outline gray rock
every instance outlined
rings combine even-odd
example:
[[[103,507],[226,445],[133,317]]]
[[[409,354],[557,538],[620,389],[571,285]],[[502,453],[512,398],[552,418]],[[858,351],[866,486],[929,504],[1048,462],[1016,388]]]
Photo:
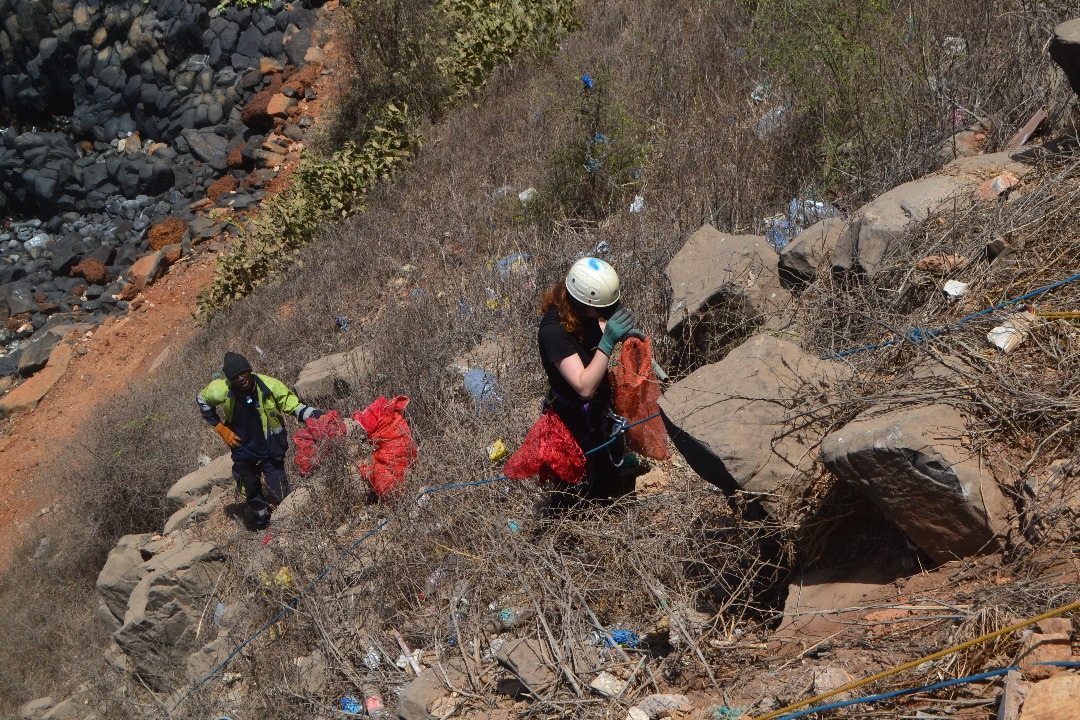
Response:
[[[370,350],[362,346],[349,351],[323,357],[311,362],[302,369],[295,385],[296,392],[306,402],[316,405],[330,405],[335,400],[349,398],[355,388],[361,387],[375,371]]]
[[[210,516],[224,504],[226,491],[220,488],[216,488],[208,495],[200,496],[188,505],[176,511],[166,522],[162,533],[168,535],[178,530],[184,529],[201,522]]]
[[[206,163],[216,170],[223,171],[227,169],[227,140],[211,130],[198,130],[189,128],[184,130],[181,134],[187,142],[193,156]]]
[[[461,669],[461,661],[456,659],[448,664],[426,669],[404,687],[398,697],[397,706],[397,716],[403,720],[429,720],[429,710],[437,698],[449,696],[453,689],[467,687],[469,680],[465,671]]]
[[[19,720],[41,720],[56,704],[54,700],[50,695],[27,702],[20,707],[18,713]]]
[[[815,223],[799,234],[780,251],[778,265],[779,274],[782,282],[789,285],[805,283],[813,280],[818,269],[830,255],[838,240],[848,229],[848,223],[840,218],[826,218]]]
[[[937,561],[942,562],[996,549],[999,532],[1004,530],[1008,506],[996,482],[977,454],[965,445],[966,421],[955,408],[945,405],[931,406],[865,414],[822,440],[821,451],[825,464],[840,480],[861,491],[918,546]]]
[[[541,696],[558,678],[554,662],[548,659],[540,643],[534,640],[515,639],[507,642],[500,647],[497,653],[497,661],[514,675],[520,687],[535,697]]]
[[[183,477],[172,486],[167,493],[166,498],[170,508],[175,511],[183,507],[196,498],[208,495],[216,487],[231,487],[234,483],[232,475],[232,461],[231,454],[224,454],[214,459],[207,465]]]
[[[1074,19],[1054,26],[1053,35],[1048,49],[1051,57],[1062,69],[1075,93],[1080,94],[1080,19]]]
[[[108,611],[117,621],[122,621],[126,613],[128,600],[132,591],[145,574],[139,571],[145,559],[139,549],[150,539],[149,533],[123,536],[110,552],[106,561],[96,580],[96,588]]]
[[[176,658],[189,653],[200,645],[194,634],[204,607],[211,599],[214,585],[226,556],[222,549],[209,542],[186,542],[181,536],[171,548],[155,556],[143,565],[147,573],[132,591],[123,627],[114,634],[114,639],[131,661],[134,669],[149,686],[160,691],[169,688],[177,669]]]
[[[791,298],[789,291],[781,286],[778,273],[778,256],[764,237],[745,235],[735,236],[725,234],[706,224],[691,236],[664,270],[671,287],[673,300],[667,323],[668,333],[678,334],[688,319],[699,317],[720,302],[746,320],[762,320],[767,315],[790,306]]]
[[[701,368],[668,389],[658,403],[672,440],[694,470],[707,481],[729,493],[740,491],[788,497],[797,496],[808,483],[820,436],[813,427],[793,424],[792,419],[804,404],[817,404],[831,385],[847,380],[851,373],[843,365],[813,357],[790,342],[767,335],[755,335],[727,355],[722,361]]]
[[[24,348],[19,363],[19,374],[27,378],[45,367],[58,344],[72,326],[68,324],[36,332],[28,344]]]
[[[835,272],[858,270],[872,275],[902,248],[901,243],[907,230],[935,213],[951,207],[966,208],[972,201],[972,193],[980,183],[1006,171],[1020,178],[1029,168],[1011,157],[1010,153],[997,153],[956,159],[938,173],[903,184],[881,195],[863,207],[851,221],[850,231],[839,236],[832,254],[832,265]]]
[[[38,311],[38,304],[34,298],[34,289],[29,283],[17,282],[0,287],[0,301],[7,305],[9,313],[13,316],[25,313],[34,313]]]

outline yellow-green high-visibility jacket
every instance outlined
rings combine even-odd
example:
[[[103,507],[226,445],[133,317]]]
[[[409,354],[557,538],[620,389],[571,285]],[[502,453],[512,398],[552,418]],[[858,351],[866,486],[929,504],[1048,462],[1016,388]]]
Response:
[[[284,414],[293,414],[302,423],[319,413],[316,409],[305,404],[283,383],[272,377],[253,373],[255,387],[252,402],[260,423],[254,423],[250,414],[237,407],[238,402],[244,402],[245,398],[236,394],[225,379],[214,379],[196,397],[202,415],[211,426],[222,422],[240,436],[241,446],[234,450],[234,456],[266,457],[279,457],[284,455],[288,446],[288,438],[284,425]],[[217,412],[221,405],[223,418]],[[261,433],[257,430],[261,423]]]

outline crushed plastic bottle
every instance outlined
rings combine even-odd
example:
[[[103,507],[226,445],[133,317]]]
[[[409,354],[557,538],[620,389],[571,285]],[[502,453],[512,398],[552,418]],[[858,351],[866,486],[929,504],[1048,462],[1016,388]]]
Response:
[[[350,695],[346,695],[341,698],[341,711],[346,714],[358,717],[362,715],[363,707],[358,699]]]
[[[376,686],[372,685],[364,686],[364,707],[369,717],[373,720],[390,720],[391,714],[385,707],[381,694]]]
[[[464,386],[469,395],[486,411],[496,411],[504,401],[496,378],[485,370],[476,368],[468,371],[464,378]]]

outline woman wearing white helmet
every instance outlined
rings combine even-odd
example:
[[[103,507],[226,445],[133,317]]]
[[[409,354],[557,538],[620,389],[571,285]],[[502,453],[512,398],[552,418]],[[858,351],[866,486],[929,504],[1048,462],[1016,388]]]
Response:
[[[611,425],[609,421],[611,390],[608,379],[608,362],[616,344],[631,336],[644,338],[641,332],[633,328],[633,318],[620,302],[620,285],[617,273],[607,262],[596,258],[584,258],[574,263],[565,279],[543,294],[540,311],[543,315],[538,332],[541,361],[549,381],[549,390],[545,402],[567,426],[583,451],[588,451],[610,440]],[[552,496],[552,507],[566,507],[581,498],[609,498],[625,494],[629,489],[614,464],[611,453],[602,450],[586,456],[586,477],[579,485],[562,484]]]

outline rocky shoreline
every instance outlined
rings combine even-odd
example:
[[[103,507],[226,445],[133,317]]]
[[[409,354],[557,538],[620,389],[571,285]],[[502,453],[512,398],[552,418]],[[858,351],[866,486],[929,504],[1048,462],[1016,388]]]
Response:
[[[287,4],[279,0],[242,7],[210,0],[127,0],[115,4],[91,0],[45,3],[35,0],[0,0],[0,119],[8,125],[0,131],[0,212],[9,215],[0,228],[0,382],[9,386],[41,369],[60,340],[71,331],[93,328],[109,316],[124,313],[137,293],[196,247],[230,231],[223,218],[258,206],[281,165],[298,156],[307,130],[314,122],[306,106],[317,98],[313,84],[325,71],[324,34],[320,27],[321,0]]]

